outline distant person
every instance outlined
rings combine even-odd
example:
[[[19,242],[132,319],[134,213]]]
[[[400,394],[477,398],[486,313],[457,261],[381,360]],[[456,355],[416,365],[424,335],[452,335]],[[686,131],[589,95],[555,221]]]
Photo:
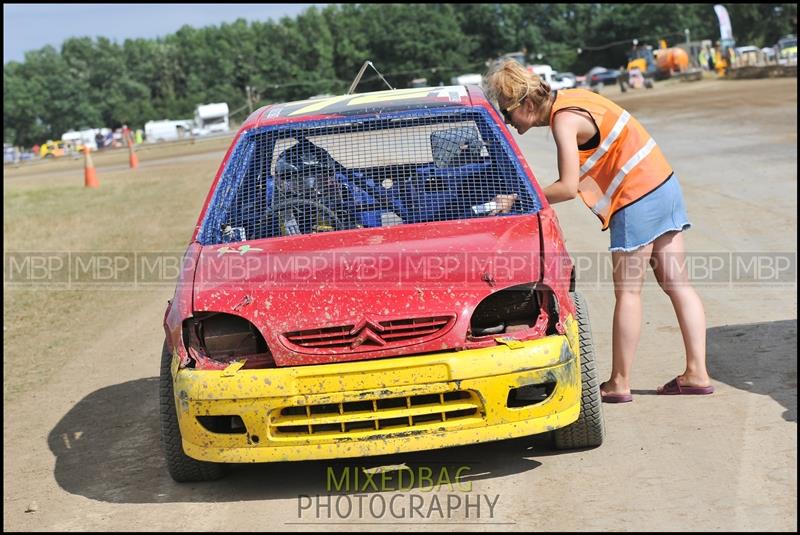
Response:
[[[129,137],[130,130],[126,124],[122,124],[122,145],[126,147],[132,142]]]
[[[139,144],[143,143],[143,132],[140,128],[135,131],[135,144]]]
[[[732,68],[736,66],[737,58],[734,48],[730,45],[726,50],[726,61],[728,66]]]
[[[506,62],[488,75],[488,87],[507,123],[523,134],[533,127],[551,127],[557,148],[559,179],[543,190],[549,203],[567,201],[578,195],[599,218],[604,230],[609,228],[616,302],[613,319],[612,342],[612,369],[610,378],[599,386],[604,402],[631,402],[631,372],[642,323],[641,290],[648,264],[652,265],[657,280],[672,302],[683,336],[686,355],[686,369],[656,391],[660,394],[710,394],[714,391],[706,367],[706,323],[702,301],[689,282],[684,263],[683,231],[690,228],[678,179],[657,144],[636,119],[611,100],[584,89],[569,89],[552,92],[548,84],[515,62]]]
[[[709,62],[710,56],[706,49],[702,48],[698,54],[698,58],[697,59],[700,66],[703,70],[712,70]]]
[[[712,72],[716,71],[715,54],[715,49],[707,48],[707,60],[708,70]]]
[[[95,142],[98,150],[103,148],[104,146],[104,141],[105,139],[102,133],[98,132],[95,136]]]
[[[727,64],[725,57],[722,52],[719,42],[717,42],[714,51],[714,61],[717,74],[720,77],[725,75]]]

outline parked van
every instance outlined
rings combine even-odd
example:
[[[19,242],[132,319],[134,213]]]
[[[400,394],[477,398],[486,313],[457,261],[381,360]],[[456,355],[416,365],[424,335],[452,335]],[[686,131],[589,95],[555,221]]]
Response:
[[[161,120],[159,121],[148,121],[145,125],[145,137],[148,142],[156,142],[182,139],[190,134],[192,127],[192,120]]]
[[[65,148],[71,149],[78,152],[82,151],[84,145],[89,146],[92,151],[96,151],[98,149],[97,140],[97,134],[104,136],[111,131],[107,128],[91,128],[78,131],[69,131],[63,134],[61,138],[65,145]]]

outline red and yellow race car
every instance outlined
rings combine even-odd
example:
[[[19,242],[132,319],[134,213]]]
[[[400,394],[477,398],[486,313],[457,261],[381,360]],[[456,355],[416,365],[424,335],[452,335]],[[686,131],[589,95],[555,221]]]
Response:
[[[498,112],[477,86],[451,86],[354,94],[267,106],[254,112],[240,128],[220,166],[187,249],[174,297],[167,307],[160,383],[162,441],[171,475],[179,482],[219,478],[229,463],[344,458],[439,448],[552,432],[557,448],[600,446],[604,431],[586,304],[572,287],[573,265],[565,249],[557,219]]]

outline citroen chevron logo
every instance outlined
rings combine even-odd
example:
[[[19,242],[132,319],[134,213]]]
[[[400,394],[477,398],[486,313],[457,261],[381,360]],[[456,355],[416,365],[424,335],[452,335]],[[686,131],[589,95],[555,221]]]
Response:
[[[381,338],[380,334],[385,329],[378,323],[368,319],[363,319],[350,331],[349,335],[357,335],[350,345],[351,350],[360,346],[368,340],[380,346],[385,346],[386,342]]]

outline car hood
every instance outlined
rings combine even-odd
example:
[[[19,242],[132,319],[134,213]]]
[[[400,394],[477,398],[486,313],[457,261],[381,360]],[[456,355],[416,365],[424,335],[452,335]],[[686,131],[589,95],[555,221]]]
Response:
[[[262,333],[278,366],[322,363],[400,355],[464,347],[472,311],[484,297],[507,286],[538,281],[541,273],[538,215],[522,215],[353,230],[250,241],[243,243],[204,246],[199,256],[194,280],[193,309],[197,312],[224,312],[246,318]]]

